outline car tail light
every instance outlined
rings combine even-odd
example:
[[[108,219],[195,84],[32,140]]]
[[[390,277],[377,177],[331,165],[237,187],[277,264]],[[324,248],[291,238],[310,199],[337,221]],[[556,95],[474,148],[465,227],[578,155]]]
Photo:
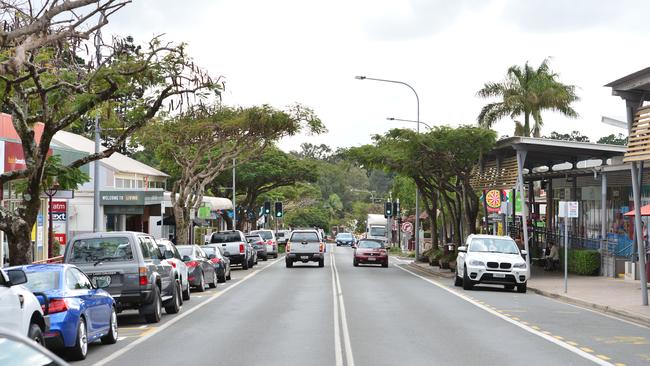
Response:
[[[65,300],[66,299],[51,299],[49,300],[48,309],[48,314],[63,312],[68,310],[67,304]],[[45,312],[45,307],[46,306],[42,305],[43,312]]]
[[[188,268],[193,268],[198,266],[198,262],[194,261],[189,261],[185,263]]]
[[[141,286],[149,284],[148,283],[147,268],[145,267],[139,267],[139,283]]]
[[[168,263],[170,263],[173,268],[176,268],[176,263],[173,261],[168,261]]]
[[[218,258],[212,258],[211,261],[212,263],[216,264],[220,263],[220,259]]]
[[[291,243],[289,242],[287,242],[285,248],[285,252],[288,252],[286,253],[290,252]]]
[[[266,244],[272,245],[273,244],[273,240],[270,240],[266,241]]]
[[[324,244],[321,242],[319,246],[319,251],[322,252],[324,251]]]
[[[240,243],[239,248],[240,254],[244,254],[245,250],[245,245],[242,243]]]

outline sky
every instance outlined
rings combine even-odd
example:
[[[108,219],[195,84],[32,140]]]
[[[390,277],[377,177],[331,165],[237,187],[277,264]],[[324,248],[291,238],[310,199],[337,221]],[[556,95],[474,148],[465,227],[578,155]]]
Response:
[[[603,85],[650,65],[650,47],[645,46],[650,28],[643,26],[650,9],[649,0],[368,0],[136,0],[112,17],[104,33],[130,35],[143,42],[163,33],[165,40],[187,43],[189,54],[213,76],[223,76],[227,82],[223,102],[229,105],[246,106],[268,104],[281,109],[296,102],[311,107],[325,124],[329,132],[316,136],[297,136],[279,141],[279,147],[286,151],[299,149],[300,143],[327,144],[334,148],[369,144],[372,136],[396,127],[415,128],[415,123],[388,121],[387,117],[415,120],[417,116],[416,99],[412,91],[403,85],[355,79],[356,75],[406,82],[417,91],[420,101],[420,120],[430,125],[448,125],[475,124],[481,107],[490,101],[476,97],[476,92],[487,82],[503,80],[509,65],[522,65],[527,61],[536,66],[546,57],[563,83],[576,85],[580,101],[573,104],[580,116],[573,120],[551,112],[543,112],[544,125],[542,133],[579,131],[594,141],[603,136],[627,131],[601,123],[601,115],[625,120],[624,102]],[[509,117],[492,126],[501,135],[513,135],[514,123]]]

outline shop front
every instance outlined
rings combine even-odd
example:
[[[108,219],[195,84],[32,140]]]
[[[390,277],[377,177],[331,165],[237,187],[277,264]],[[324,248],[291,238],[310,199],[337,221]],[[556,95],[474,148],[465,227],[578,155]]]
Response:
[[[152,216],[156,219],[161,216],[161,204],[164,198],[162,190],[157,190],[151,191],[100,191],[100,203],[102,206],[106,222],[106,231],[133,231],[149,233]]]

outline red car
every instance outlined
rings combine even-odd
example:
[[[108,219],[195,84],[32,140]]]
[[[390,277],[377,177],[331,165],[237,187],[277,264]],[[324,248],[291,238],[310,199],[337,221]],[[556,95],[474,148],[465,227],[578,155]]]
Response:
[[[361,263],[366,264],[380,264],[384,267],[388,267],[388,254],[382,242],[368,239],[363,239],[359,241],[354,250],[353,266],[357,266]]]

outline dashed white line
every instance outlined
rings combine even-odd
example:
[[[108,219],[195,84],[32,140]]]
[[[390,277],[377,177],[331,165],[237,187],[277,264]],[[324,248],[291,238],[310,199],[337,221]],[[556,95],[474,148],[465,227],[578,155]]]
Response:
[[[335,352],[336,366],[342,366],[343,362],[341,348],[340,328],[339,321],[339,309],[334,267],[332,264],[331,266],[332,288],[334,324],[334,340]],[[332,261],[333,255],[332,253],[330,256],[330,261]]]
[[[331,261],[331,265],[333,269],[334,277],[336,282],[336,286],[335,297],[337,297],[340,309],[340,316],[341,320],[343,337],[343,341],[345,352],[346,364],[349,366],[354,366],[354,361],[348,327],[344,301],[338,272],[334,255],[332,253],[330,256]]]

